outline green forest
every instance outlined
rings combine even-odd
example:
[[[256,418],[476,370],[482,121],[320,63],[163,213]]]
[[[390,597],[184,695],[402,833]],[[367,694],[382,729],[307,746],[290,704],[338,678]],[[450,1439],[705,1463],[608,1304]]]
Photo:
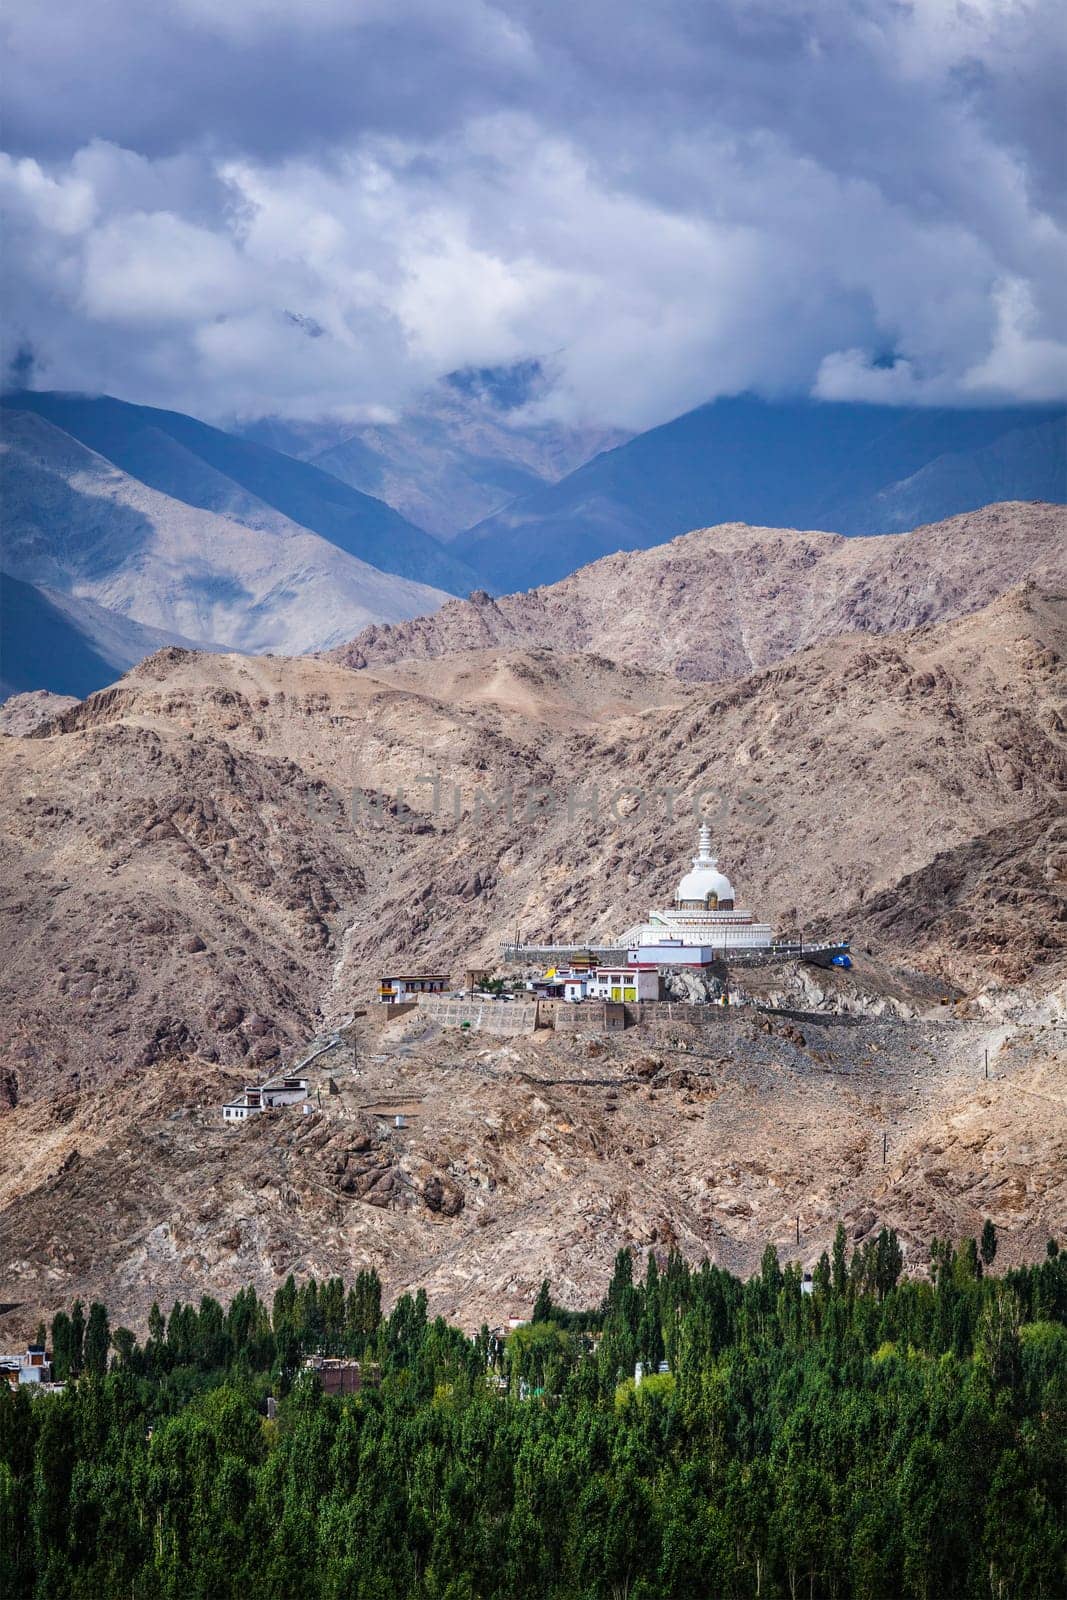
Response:
[[[0,1593],[8,1600],[398,1600],[780,1600],[980,1600],[1057,1600],[1067,1594],[1067,1261],[1052,1241],[1042,1262],[997,1274],[995,1231],[988,1224],[980,1241],[933,1244],[930,1281],[903,1278],[901,1246],[889,1229],[851,1253],[842,1228],[805,1289],[800,1271],[766,1248],[760,1272],[746,1282],[706,1263],[620,1252],[601,1305],[579,1313],[559,1308],[546,1281],[527,1324],[502,1337],[485,1328],[474,1338],[428,1315],[425,1293],[403,1295],[385,1316],[378,1277],[285,1283],[266,1304],[249,1287],[225,1308],[212,1298],[152,1311],[145,1340],[111,1324],[105,1306],[76,1304],[45,1328],[65,1392],[30,1397],[27,1386],[0,1389]],[[331,1397],[302,1362],[309,1351],[360,1359],[360,1393]]]

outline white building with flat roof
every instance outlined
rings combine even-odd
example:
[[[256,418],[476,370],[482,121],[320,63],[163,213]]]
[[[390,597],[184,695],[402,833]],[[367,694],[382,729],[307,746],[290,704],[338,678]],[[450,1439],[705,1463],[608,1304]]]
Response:
[[[628,964],[622,967],[609,968],[605,967],[597,968],[591,976],[589,983],[590,998],[629,1003],[658,1000],[660,996],[660,985],[658,973],[653,969],[641,969]]]
[[[594,968],[578,972],[572,971],[561,976],[563,999],[567,1002],[580,1002],[588,999],[629,1003],[658,1000],[660,996],[660,978],[655,968],[638,968],[628,964],[623,966]]]
[[[287,1078],[274,1083],[247,1086],[239,1097],[222,1105],[223,1119],[228,1122],[242,1122],[249,1117],[277,1107],[299,1104],[308,1101],[308,1083],[305,1079]]]
[[[51,1390],[55,1387],[52,1382],[52,1362],[44,1345],[30,1344],[22,1354],[0,1356],[0,1381],[6,1379],[13,1388],[19,1385],[33,1385],[43,1390]]]

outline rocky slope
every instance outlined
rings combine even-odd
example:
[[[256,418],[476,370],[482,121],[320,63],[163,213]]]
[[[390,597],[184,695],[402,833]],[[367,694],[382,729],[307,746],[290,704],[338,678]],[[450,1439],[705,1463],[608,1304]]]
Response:
[[[880,1217],[901,1225],[912,1244],[993,1214],[1018,1254],[1063,1226],[1062,1059],[1054,992],[1064,978],[1064,601],[1031,585],[969,616],[892,636],[844,635],[728,685],[692,683],[585,654],[499,650],[352,672],[334,662],[163,652],[27,737],[0,739],[5,1023],[0,1071],[0,1283],[22,1309],[90,1287],[132,1318],[150,1297],[375,1261],[391,1289],[427,1281],[436,1307],[474,1320],[520,1308],[546,1270],[571,1300],[594,1293],[616,1244],[669,1242],[745,1267],[802,1212],[803,1249],[821,1249],[839,1213],[861,1234]],[[833,1025],[748,1022],[716,1045],[676,1030],[590,1046],[551,1035],[505,1043],[357,1021],[354,1062],[328,1063],[330,1077],[360,1071],[316,1119],[266,1119],[231,1138],[214,1108],[242,1081],[298,1059],[305,1042],[367,1003],[389,964],[492,962],[501,938],[611,935],[669,897],[693,841],[692,799],[699,795],[742,899],[776,923],[851,932],[857,968],[839,980],[858,1022]],[[976,1088],[976,1062],[1004,1043],[1012,1077]],[[811,990],[783,975],[786,1001],[810,1010]],[[401,1138],[384,1114],[407,1106],[414,1132]],[[881,1169],[881,1134],[889,1129],[897,1161]]]
[[[691,679],[720,680],[742,675],[827,638],[850,632],[887,634],[974,611],[1022,580],[1054,585],[1067,582],[1067,509],[1045,504],[998,504],[902,535],[850,540],[835,534],[731,525],[698,530],[646,551],[604,557],[552,586],[494,600],[483,591],[464,601],[450,601],[432,615],[396,625],[372,626],[336,652],[337,660],[362,668],[410,658],[427,659],[493,646],[514,649],[548,646],[566,651],[592,651],[626,663]]]
[[[681,1022],[588,1041],[543,1034],[503,1041],[429,1027],[415,1015],[386,1025],[379,1015],[357,1022],[341,1045],[308,1069],[316,1111],[272,1113],[236,1127],[224,1126],[218,1105],[241,1085],[241,1075],[182,1058],[160,1062],[102,1088],[26,1102],[0,1118],[0,1274],[8,1311],[0,1330],[24,1329],[74,1295],[106,1295],[114,1316],[143,1329],[151,1301],[230,1294],[250,1281],[267,1297],[287,1273],[353,1276],[368,1264],[380,1270],[389,1300],[411,1284],[426,1286],[432,1309],[472,1328],[528,1313],[544,1275],[564,1304],[587,1305],[601,1298],[618,1247],[664,1251],[673,1245],[741,1272],[755,1271],[765,1242],[812,1267],[842,1218],[857,1244],[885,1222],[899,1230],[910,1270],[922,1269],[931,1237],[974,1235],[989,1216],[1000,1232],[999,1266],[1036,1257],[1067,1224],[1067,1087],[1063,1029],[1040,1022],[992,1032],[981,1022],[792,1022],[737,1013],[702,1035]]]

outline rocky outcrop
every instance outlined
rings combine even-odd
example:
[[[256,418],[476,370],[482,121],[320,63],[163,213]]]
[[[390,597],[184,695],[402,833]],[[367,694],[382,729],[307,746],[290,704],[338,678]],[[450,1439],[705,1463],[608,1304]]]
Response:
[[[57,694],[42,690],[35,690],[9,696],[0,706],[0,733],[13,737],[26,737],[46,726],[65,711],[78,703],[74,696]]]
[[[449,1218],[458,1216],[463,1209],[464,1201],[462,1190],[449,1179],[433,1174],[424,1182],[422,1194],[427,1209],[433,1213],[442,1215]]]
[[[726,993],[729,979],[726,971],[720,974],[698,972],[684,969],[667,973],[664,980],[665,998],[685,1003],[718,1002]]]

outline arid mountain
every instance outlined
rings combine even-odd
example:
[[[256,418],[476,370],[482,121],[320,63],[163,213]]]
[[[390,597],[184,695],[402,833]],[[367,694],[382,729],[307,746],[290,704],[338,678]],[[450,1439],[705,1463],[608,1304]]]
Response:
[[[105,1292],[117,1315],[141,1319],[151,1298],[376,1263],[390,1290],[425,1281],[438,1308],[475,1323],[521,1309],[545,1272],[573,1302],[596,1292],[617,1244],[670,1242],[739,1267],[754,1264],[766,1236],[785,1243],[802,1213],[802,1254],[819,1253],[840,1214],[860,1238],[881,1218],[901,1226],[910,1247],[994,1215],[1009,1261],[1064,1225],[1063,1080],[1053,990],[1064,979],[1064,600],[1030,585],[960,619],[886,637],[844,635],[728,685],[693,684],[586,654],[499,650],[352,672],[333,662],[163,652],[28,737],[1,739],[5,948],[0,1102],[0,1283],[23,1319],[77,1291]],[[859,1020],[801,1023],[743,1013],[713,1040],[674,1022],[603,1044],[544,1033],[510,1042],[367,1016],[319,1075],[320,1114],[224,1130],[217,1106],[243,1082],[299,1059],[307,1043],[372,1001],[378,973],[396,962],[462,972],[467,961],[493,963],[501,939],[612,935],[669,897],[693,844],[696,796],[743,900],[778,924],[851,933],[856,968],[833,979],[798,968],[770,976],[779,1000],[808,1012],[831,991]],[[989,1048],[997,1081],[975,1083]]]
[[[698,530],[646,551],[605,557],[550,587],[494,600],[483,592],[466,601],[450,601],[433,615],[397,625],[369,628],[336,652],[336,659],[357,668],[491,647],[522,649],[547,646],[565,651],[591,651],[625,663],[696,680],[717,681],[743,675],[818,642],[847,632],[891,633],[975,611],[1022,580],[1054,585],[1067,582],[1067,509],[1051,504],[993,505],[907,534],[850,540],[834,534],[730,525]]]
[[[122,471],[34,412],[3,411],[3,567],[14,578],[89,601],[115,615],[110,630],[117,635],[124,620],[155,631],[133,660],[158,647],[161,638],[176,637],[236,648],[297,652],[322,647],[347,633],[354,613],[393,620],[433,608],[445,597],[443,592],[378,570],[265,506],[255,515],[247,503],[238,516],[190,504],[158,491]],[[55,677],[29,680],[25,663],[7,677],[21,688],[65,688]],[[95,688],[119,675],[113,671],[96,681]]]
[[[759,525],[832,529],[846,535],[890,533],[978,508],[990,502],[1016,500],[1067,501],[1067,415],[1062,406],[941,410],[813,401],[770,402],[743,395],[703,406],[599,455],[559,482],[514,501],[460,538],[455,546],[497,594],[552,583],[600,555],[647,548],[695,527],[738,521]]]
[[[382,963],[488,961],[517,926],[530,938],[612,936],[668,897],[692,846],[694,800],[713,819],[717,848],[745,899],[779,925],[829,923],[970,987],[999,976],[1046,987],[1059,976],[1056,806],[1066,771],[1062,714],[1064,615],[1060,598],[1024,588],[961,620],[883,639],[846,635],[750,677],[721,686],[689,685],[586,655],[492,652],[355,673],[329,662],[163,652],[29,738],[1,741],[11,950],[3,996],[10,1030],[27,1006],[65,1037],[83,1075],[140,1060],[164,1018],[193,1051],[219,1047],[214,1013],[239,993],[246,1012],[270,1014],[293,1043],[315,1015],[341,1015],[372,992]],[[959,938],[957,900],[978,896],[989,914]],[[393,804],[402,792],[410,809],[382,817],[378,796]],[[1033,859],[1022,879],[1009,866],[1013,850]]]

